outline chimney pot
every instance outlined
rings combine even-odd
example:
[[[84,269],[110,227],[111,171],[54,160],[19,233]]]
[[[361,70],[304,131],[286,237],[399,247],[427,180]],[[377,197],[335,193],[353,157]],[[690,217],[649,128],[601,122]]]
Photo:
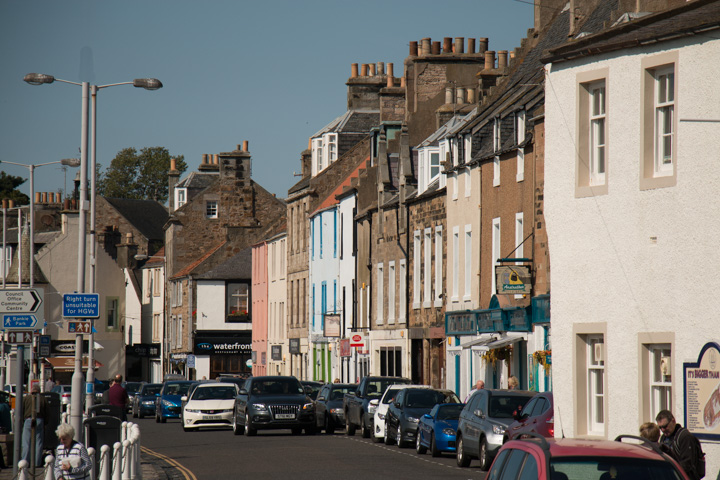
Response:
[[[41,203],[41,192],[36,192],[35,195],[35,203],[37,204]]]
[[[429,55],[431,50],[431,38],[427,37],[421,40],[421,55]]]
[[[177,162],[175,158],[171,158],[170,161],[170,170],[173,171],[177,169]]]
[[[63,205],[64,210],[69,210],[70,208],[70,200],[69,198],[65,198]]]
[[[400,78],[401,82],[401,88],[406,88],[406,77],[404,76]]]
[[[443,53],[449,54],[452,53],[452,38],[450,37],[444,37],[443,42]]]
[[[41,193],[42,197],[41,203],[43,204],[47,204],[48,203],[47,192],[43,192]]]
[[[432,55],[439,55],[441,52],[441,45],[439,41],[434,41],[436,42],[432,42],[432,49],[431,51]]]
[[[467,91],[467,103],[470,104],[474,104],[475,102],[475,94],[476,90],[473,88],[468,88]]]
[[[356,63],[352,63],[351,66],[351,78],[357,78],[358,76],[358,64]]]
[[[493,51],[488,50],[484,53],[485,57],[485,61],[484,68],[487,69],[494,69],[495,67],[495,52]]]
[[[453,88],[451,87],[446,87],[445,92],[445,104],[452,104],[453,102]]]
[[[483,54],[487,51],[489,46],[488,39],[489,38],[484,37],[479,39],[479,42],[478,53]]]
[[[418,56],[418,42],[416,41],[411,41],[410,44],[409,51],[409,55],[412,56]]]
[[[368,65],[366,64],[362,64],[361,67],[361,71],[360,76],[365,77],[368,75]]]
[[[463,54],[464,52],[464,37],[456,37],[455,40],[455,53],[458,54]]]
[[[498,68],[506,68],[508,65],[508,53],[507,49],[502,51],[498,51]]]
[[[248,140],[244,140],[243,143],[242,151],[247,152],[249,151],[249,142]]]
[[[475,54],[475,49],[476,39],[474,38],[469,38],[468,41],[468,49],[467,53],[471,54]]]
[[[126,242],[127,244],[131,244],[133,241],[133,236],[132,232],[127,232],[126,235]]]
[[[13,199],[9,199],[9,207],[7,208],[14,208],[14,203],[15,203]]]
[[[8,199],[2,199],[2,207],[3,209],[7,209],[8,207]]]
[[[391,77],[395,76],[394,75],[394,68],[393,63],[388,63],[387,66],[387,75]]]
[[[376,74],[376,66],[373,62],[373,64],[369,64],[369,76],[375,76]]]
[[[208,162],[208,154],[203,154],[202,157],[202,164],[207,164]]]
[[[390,75],[391,76],[387,76],[387,85],[386,83],[387,88],[391,88],[394,87],[394,77]]]
[[[378,75],[380,76],[385,75],[385,66],[384,62],[377,62],[376,70]]]
[[[54,192],[50,192],[49,195],[49,203],[51,204],[55,204],[56,202],[55,198],[56,194]]]
[[[212,157],[212,163],[216,165],[219,163],[218,158],[218,154],[213,154]]]
[[[456,90],[456,102],[457,104],[461,104],[465,103],[465,88],[463,87],[457,87]]]

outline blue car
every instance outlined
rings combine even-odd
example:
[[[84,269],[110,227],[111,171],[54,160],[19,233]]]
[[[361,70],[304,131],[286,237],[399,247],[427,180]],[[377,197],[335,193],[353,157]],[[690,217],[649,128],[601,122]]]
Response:
[[[135,394],[131,404],[133,418],[143,418],[146,416],[154,415],[157,395],[159,394],[163,384],[153,384],[143,384],[139,391]]]
[[[195,381],[165,381],[159,394],[156,399],[155,410],[155,421],[161,423],[165,423],[168,418],[180,418],[182,407],[181,397],[187,395],[190,386],[196,382]]]
[[[464,406],[462,403],[453,403],[451,404],[438,404],[434,406],[430,413],[423,415],[420,419],[418,426],[418,433],[416,439],[416,452],[424,455],[429,448],[433,457],[438,457],[443,452],[456,453],[456,433],[460,414]]]

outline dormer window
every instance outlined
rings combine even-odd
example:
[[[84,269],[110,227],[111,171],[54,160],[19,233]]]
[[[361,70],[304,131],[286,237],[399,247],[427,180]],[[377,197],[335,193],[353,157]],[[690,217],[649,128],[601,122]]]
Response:
[[[183,206],[187,201],[187,189],[185,188],[180,188],[176,189],[176,203],[177,207],[175,208],[179,208]]]
[[[338,157],[337,134],[335,133],[328,133],[320,137],[312,140],[312,147],[313,175],[316,175],[336,161]]]

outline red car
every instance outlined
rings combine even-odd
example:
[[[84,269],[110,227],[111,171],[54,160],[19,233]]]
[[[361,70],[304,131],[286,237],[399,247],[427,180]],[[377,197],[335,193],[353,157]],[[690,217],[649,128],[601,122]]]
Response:
[[[536,395],[523,407],[521,411],[515,414],[515,421],[508,426],[505,432],[503,443],[519,438],[523,438],[524,434],[533,433],[538,434],[544,437],[550,438],[554,437],[554,405],[552,392],[543,392]]]
[[[679,465],[667,455],[663,454],[657,445],[639,437],[624,435],[617,437],[615,441],[570,439],[548,439],[536,434],[528,434],[530,438],[522,440],[512,440],[501,447],[490,468],[486,480],[567,480],[571,479],[594,480],[690,480]]]

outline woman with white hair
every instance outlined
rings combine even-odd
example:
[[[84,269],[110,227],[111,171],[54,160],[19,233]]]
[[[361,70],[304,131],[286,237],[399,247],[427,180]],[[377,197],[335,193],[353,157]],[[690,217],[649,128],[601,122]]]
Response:
[[[75,431],[73,427],[69,424],[62,423],[57,427],[56,434],[61,443],[56,450],[56,457],[54,467],[54,471],[55,479],[59,479],[76,480],[89,478],[92,465],[87,451],[84,445],[74,440]]]

